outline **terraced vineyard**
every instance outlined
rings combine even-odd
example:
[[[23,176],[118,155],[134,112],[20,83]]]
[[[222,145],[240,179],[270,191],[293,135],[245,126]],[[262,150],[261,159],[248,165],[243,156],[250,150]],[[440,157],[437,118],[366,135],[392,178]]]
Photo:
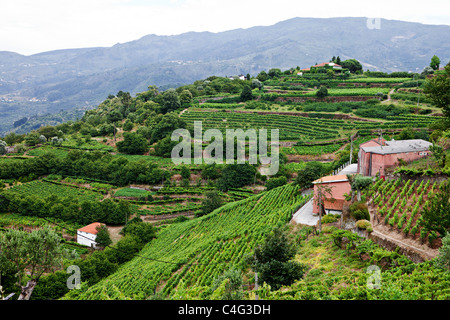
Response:
[[[82,197],[87,200],[99,200],[103,199],[103,195],[97,192],[89,190],[85,188],[81,188],[73,186],[66,185],[53,183],[46,181],[36,180],[22,184],[17,185],[7,190],[10,192],[14,192],[19,194],[28,195],[34,195],[38,197],[43,198],[54,195],[58,196],[63,197],[71,196],[76,198],[78,197]]]
[[[430,199],[440,190],[440,183],[427,180],[413,180],[409,179],[405,181],[399,180],[378,180],[372,187],[369,194],[373,200],[373,204],[379,219],[392,228],[401,232],[406,236],[424,241],[428,240],[431,245],[438,235],[433,232],[429,233],[421,227],[420,223],[422,219],[421,213],[423,208],[428,206]]]
[[[189,127],[193,127],[194,121],[202,121],[203,130],[212,129],[212,128],[221,130],[224,135],[226,129],[271,129],[279,129],[279,135],[281,140],[298,140],[302,138],[309,140],[323,140],[341,138],[341,131],[362,130],[391,129],[398,129],[403,128],[408,125],[415,127],[424,127],[428,124],[420,118],[413,122],[413,117],[406,119],[396,117],[388,121],[382,122],[373,121],[375,122],[335,119],[327,119],[323,113],[324,118],[320,118],[275,114],[242,113],[234,112],[205,112],[189,110],[183,113],[182,117],[187,123]],[[270,130],[268,134],[270,137]]]
[[[240,266],[243,261],[243,256],[253,250],[264,238],[267,233],[279,222],[285,223],[291,218],[292,210],[305,200],[299,193],[298,188],[292,185],[285,185],[263,194],[257,195],[241,201],[227,204],[210,214],[197,219],[169,226],[161,231],[156,238],[141,251],[139,256],[124,265],[114,274],[85,291],[81,290],[74,290],[65,297],[69,299],[105,299],[128,298],[141,299],[152,295],[156,288],[170,294],[183,280],[183,284],[205,286],[210,285],[214,279],[232,266]]]

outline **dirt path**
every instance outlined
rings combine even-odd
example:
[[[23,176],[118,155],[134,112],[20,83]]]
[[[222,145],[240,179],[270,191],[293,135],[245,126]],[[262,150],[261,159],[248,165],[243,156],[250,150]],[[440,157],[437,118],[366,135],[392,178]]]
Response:
[[[108,232],[109,230],[111,241],[112,239],[113,244],[117,243],[122,237],[123,236],[118,233],[122,230],[123,226],[107,226]]]
[[[388,98],[380,103],[386,103],[391,101],[392,100],[391,98],[391,94],[393,94],[395,90],[395,88],[393,89],[391,89],[388,94]]]

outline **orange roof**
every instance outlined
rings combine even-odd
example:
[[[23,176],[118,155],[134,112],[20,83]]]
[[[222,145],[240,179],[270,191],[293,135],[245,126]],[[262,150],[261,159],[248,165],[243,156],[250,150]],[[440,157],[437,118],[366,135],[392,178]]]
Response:
[[[92,234],[97,234],[98,232],[97,227],[101,226],[104,224],[97,222],[95,222],[79,229],[77,230],[80,231]]]
[[[348,181],[348,179],[346,175],[335,175],[333,176],[326,176],[321,178],[314,181],[313,180],[313,184],[322,183],[342,182]]]

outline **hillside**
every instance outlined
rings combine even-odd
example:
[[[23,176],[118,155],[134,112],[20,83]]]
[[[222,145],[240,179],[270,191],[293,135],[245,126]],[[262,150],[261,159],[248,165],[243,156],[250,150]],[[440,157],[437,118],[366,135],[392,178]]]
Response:
[[[405,242],[419,242],[422,249],[434,257],[444,244],[450,221],[425,213],[428,205],[440,206],[437,201],[448,201],[450,164],[447,160],[450,137],[443,109],[436,107],[424,88],[432,79],[421,75],[417,78],[407,72],[386,73],[314,72],[298,74],[299,69],[294,66],[285,70],[272,69],[245,80],[213,76],[162,92],[152,85],[135,95],[122,91],[110,95],[95,108],[85,112],[81,119],[39,128],[26,134],[7,134],[0,139],[0,242],[15,232],[25,235],[45,227],[54,233],[67,255],[51,272],[41,277],[33,292],[32,299],[220,299],[228,288],[223,276],[238,273],[240,287],[236,289],[244,299],[254,299],[256,294],[266,299],[449,299],[448,274],[437,261],[412,261],[396,249],[386,250],[371,239],[369,230],[393,232]],[[292,215],[309,199],[311,182],[323,176],[335,173],[350,162],[357,163],[360,144],[381,136],[387,140],[424,139],[437,144],[437,154],[411,163],[398,163],[389,169],[385,179],[371,178],[355,208],[342,213],[346,223],[349,216],[357,212],[358,222],[367,218],[367,225],[352,231],[346,230],[333,214],[323,216],[321,233],[316,226],[288,225]],[[177,142],[170,139],[176,128],[193,132],[194,121],[202,121],[204,134],[208,128],[223,133],[228,129],[279,129],[279,169],[274,176],[262,175],[262,163],[229,164],[225,163],[208,164],[204,157],[200,163],[175,164],[170,154]],[[281,227],[291,242],[290,266],[301,263],[301,273],[293,280],[271,289],[260,283],[259,291],[255,291],[255,266],[248,266],[247,257],[266,241],[276,227]],[[103,223],[110,242],[100,251],[77,243],[76,229],[96,222]],[[83,281],[81,290],[68,290],[66,268],[70,265],[79,265]],[[23,288],[15,286],[17,271],[8,263],[2,281],[6,292],[20,293]],[[373,291],[367,287],[369,266],[377,266],[382,270],[383,290]],[[206,156],[209,139],[194,139]],[[450,72],[448,67],[435,73],[444,77]],[[247,153],[251,151],[251,142],[243,146]],[[446,217],[448,206],[443,205],[441,214]]]
[[[443,63],[449,60],[450,27],[381,19],[381,29],[368,29],[366,18],[332,18],[328,19],[294,18],[271,26],[240,29],[217,33],[203,32],[191,32],[174,36],[149,35],[135,41],[115,45],[108,48],[89,48],[53,51],[27,56],[9,52],[0,52],[0,71],[2,75],[0,81],[0,110],[2,117],[0,124],[0,133],[11,129],[13,122],[25,117],[57,112],[77,107],[94,107],[108,96],[122,90],[134,94],[144,91],[150,83],[164,88],[177,86],[214,75],[221,76],[244,74],[253,74],[272,68],[288,68],[294,66],[306,68],[318,62],[327,61],[334,55],[338,55],[343,59],[355,58],[360,61],[365,69],[389,72],[400,71],[420,72],[429,62],[430,57],[437,54]]]

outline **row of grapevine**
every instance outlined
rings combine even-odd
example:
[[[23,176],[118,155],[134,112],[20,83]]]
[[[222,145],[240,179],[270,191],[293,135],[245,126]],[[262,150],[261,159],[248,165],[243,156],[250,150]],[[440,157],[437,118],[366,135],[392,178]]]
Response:
[[[171,225],[160,232],[157,237],[142,250],[140,255],[121,267],[116,273],[85,291],[79,294],[69,295],[68,298],[85,299],[97,299],[103,295],[112,297],[119,293],[124,297],[135,298],[139,295],[143,298],[152,294],[157,287],[169,294],[182,282],[189,285],[196,284],[200,286],[210,285],[215,278],[232,266],[239,267],[243,261],[243,256],[253,250],[258,244],[262,242],[266,234],[279,222],[287,222],[291,216],[291,212],[303,199],[297,187],[292,185],[285,185],[265,193],[253,196],[241,201],[227,204],[210,214],[197,219]]]
[[[438,191],[440,186],[437,182],[431,183],[431,181],[426,179],[419,181],[409,179],[405,181],[399,180],[388,180],[384,181],[379,179],[372,187],[368,193],[373,199],[372,203],[376,207],[378,216],[384,223],[401,232],[406,236],[410,235],[414,237],[419,233],[421,241],[425,241],[428,233],[420,225],[422,218],[421,213],[424,207],[428,207],[430,201]],[[428,239],[431,245],[434,237]]]

